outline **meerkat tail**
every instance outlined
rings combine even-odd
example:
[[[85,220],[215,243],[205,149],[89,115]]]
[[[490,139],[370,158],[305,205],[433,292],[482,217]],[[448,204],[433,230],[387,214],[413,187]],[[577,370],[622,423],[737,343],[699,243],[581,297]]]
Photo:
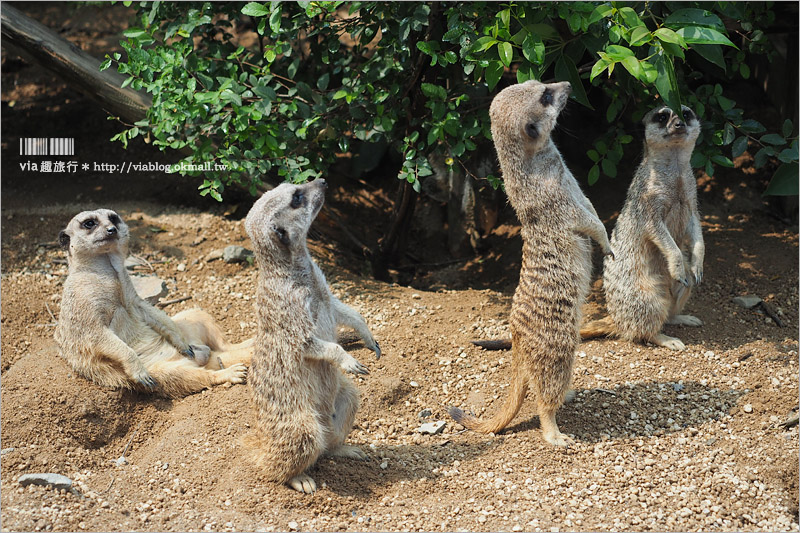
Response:
[[[610,316],[605,316],[607,317],[584,324],[580,331],[581,340],[591,339],[610,335],[616,332],[616,331],[613,321]]]
[[[512,348],[512,342],[510,338],[505,339],[487,340],[475,340],[471,341],[472,344],[482,348],[486,350],[507,350]]]
[[[524,400],[528,387],[528,378],[522,375],[516,375],[513,380],[507,397],[503,406],[499,412],[492,418],[486,421],[482,421],[458,408],[454,407],[449,407],[448,412],[455,421],[472,430],[483,433],[495,433],[506,427],[513,419],[520,409]]]

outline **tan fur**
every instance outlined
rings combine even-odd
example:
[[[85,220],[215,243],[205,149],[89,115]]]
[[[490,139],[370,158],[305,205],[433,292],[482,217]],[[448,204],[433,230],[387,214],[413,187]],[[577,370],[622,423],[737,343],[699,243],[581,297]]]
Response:
[[[683,106],[683,120],[666,107],[659,107],[648,113],[643,120],[645,127],[645,153],[631,183],[625,203],[611,237],[612,246],[620,254],[616,261],[606,260],[604,266],[604,288],[609,317],[586,324],[581,330],[582,338],[613,334],[629,341],[644,341],[677,350],[685,348],[682,340],[661,334],[663,323],[699,326],[703,323],[693,316],[679,314],[695,285],[702,280],[704,248],[697,205],[696,182],[689,162],[700,128],[699,123],[690,109]]]
[[[304,472],[324,453],[362,459],[366,457],[360,449],[342,444],[352,428],[359,401],[358,391],[341,370],[361,374],[368,373],[365,367],[336,343],[338,324],[354,328],[367,347],[380,356],[380,350],[361,315],[344,304],[332,295],[321,271],[311,258],[306,245],[307,232],[324,201],[325,181],[319,179],[306,185],[283,184],[263,196],[256,202],[246,218],[246,230],[253,243],[259,270],[257,301],[258,328],[252,365],[248,379],[257,412],[257,430],[245,440],[253,449],[256,463],[271,481],[286,483],[296,490],[308,493],[316,491],[315,481]]]
[[[244,383],[246,375],[246,367],[252,355],[252,340],[233,346],[225,340],[221,330],[209,314],[198,309],[187,310],[171,318],[139,297],[124,266],[128,250],[129,228],[116,213],[106,208],[78,213],[58,236],[62,246],[67,249],[69,273],[64,285],[60,314],[55,336],[62,354],[77,373],[103,386],[156,392],[171,397],[179,397],[222,383]]]
[[[495,432],[505,427],[519,411],[529,385],[535,393],[544,439],[554,445],[566,447],[572,440],[561,432],[556,423],[555,414],[570,390],[575,349],[579,341],[578,330],[582,305],[588,290],[591,267],[589,236],[598,242],[607,254],[611,253],[608,237],[590,202],[583,194],[550,137],[558,115],[566,103],[570,90],[568,82],[548,84],[529,81],[505,89],[496,96],[490,108],[492,132],[503,174],[506,191],[522,225],[523,255],[520,282],[514,295],[510,319],[513,351],[511,387],[504,406],[492,419],[482,422],[458,409],[451,408],[450,415],[466,427],[483,432]]]

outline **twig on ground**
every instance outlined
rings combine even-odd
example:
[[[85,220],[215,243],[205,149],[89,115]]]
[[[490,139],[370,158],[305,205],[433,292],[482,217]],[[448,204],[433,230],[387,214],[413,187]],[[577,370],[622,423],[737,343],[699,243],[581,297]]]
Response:
[[[172,304],[177,303],[191,299],[193,297],[190,295],[173,299],[164,301],[159,301],[156,305],[157,307],[162,308],[168,306]]]
[[[57,323],[58,322],[55,316],[49,307],[48,303],[45,300],[45,305],[46,309],[52,318],[54,323]]]

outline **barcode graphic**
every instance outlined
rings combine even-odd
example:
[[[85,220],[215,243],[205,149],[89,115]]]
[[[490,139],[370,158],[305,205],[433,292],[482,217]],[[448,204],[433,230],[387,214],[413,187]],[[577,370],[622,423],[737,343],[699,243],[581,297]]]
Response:
[[[70,156],[74,155],[74,138],[20,138],[20,155],[33,156]]]

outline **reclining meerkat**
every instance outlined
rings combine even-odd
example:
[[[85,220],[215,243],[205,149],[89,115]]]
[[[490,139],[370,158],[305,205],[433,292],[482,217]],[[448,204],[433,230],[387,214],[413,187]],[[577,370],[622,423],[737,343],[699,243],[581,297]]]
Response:
[[[681,340],[662,334],[661,329],[665,323],[700,327],[703,322],[694,316],[680,314],[694,286],[702,281],[703,274],[704,246],[697,203],[696,180],[689,161],[700,130],[699,121],[688,107],[682,106],[683,117],[678,116],[668,107],[662,106],[648,112],[642,121],[645,127],[645,147],[643,159],[633,177],[626,200],[611,237],[612,246],[620,253],[616,261],[605,260],[603,282],[609,316],[587,324],[580,330],[583,338],[612,334],[629,341],[644,341],[677,350],[686,348]]]
[[[67,252],[68,276],[64,284],[60,315],[54,337],[62,354],[77,373],[103,386],[156,392],[172,397],[179,397],[222,383],[244,383],[246,376],[246,367],[252,355],[252,340],[233,346],[225,340],[221,330],[209,314],[198,309],[184,311],[172,318],[141,299],[135,289],[124,265],[128,252],[129,228],[113,210],[98,209],[77,214],[59,234],[59,242]]]
[[[563,160],[550,135],[560,112],[566,104],[572,86],[567,82],[545,84],[533,80],[506,88],[495,97],[490,107],[491,129],[503,175],[506,192],[522,224],[523,254],[520,281],[513,298],[510,320],[513,355],[511,388],[504,405],[492,419],[482,422],[454,407],[448,411],[455,420],[468,428],[487,433],[496,432],[508,425],[520,409],[529,385],[535,393],[544,440],[557,446],[568,446],[573,440],[560,432],[554,415],[570,390],[575,350],[578,344],[581,309],[588,291],[591,271],[590,238],[595,240],[607,255],[612,253],[607,234],[591,203],[583,193]]]
[[[344,304],[332,295],[321,271],[311,258],[306,243],[308,229],[324,203],[325,180],[319,179],[303,185],[283,184],[262,196],[254,205],[246,217],[245,228],[252,241],[259,270],[256,300],[258,327],[253,358],[248,378],[257,414],[257,429],[244,440],[253,450],[256,463],[269,480],[287,484],[298,492],[313,493],[317,483],[305,472],[323,454],[365,459],[365,455],[359,448],[342,444],[352,427],[359,404],[359,392],[342,370],[358,374],[367,374],[368,370],[336,342],[337,325],[352,327],[368,347],[380,357],[381,351],[360,314]]]

